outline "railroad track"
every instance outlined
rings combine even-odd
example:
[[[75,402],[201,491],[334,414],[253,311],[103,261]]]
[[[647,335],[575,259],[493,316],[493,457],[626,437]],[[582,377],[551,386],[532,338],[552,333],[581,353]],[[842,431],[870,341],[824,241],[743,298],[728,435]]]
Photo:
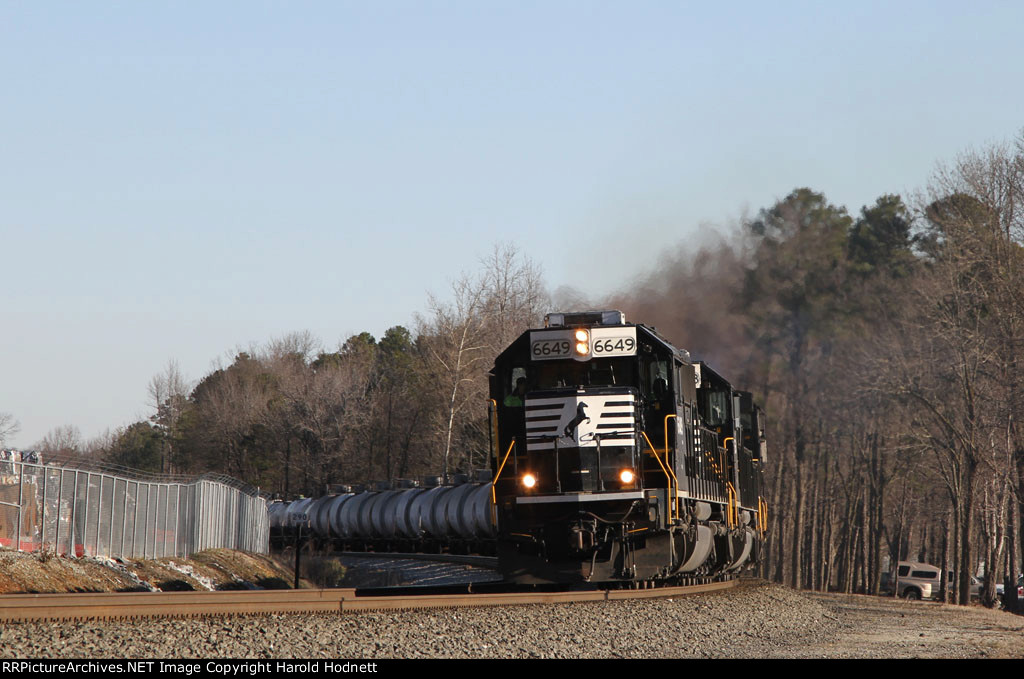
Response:
[[[0,596],[0,622],[151,618],[156,617],[193,617],[223,615],[262,615],[280,613],[346,613],[366,611],[517,605],[615,600],[639,598],[662,598],[708,592],[733,587],[736,580],[636,590],[598,590],[559,592],[410,593],[406,587],[396,594],[385,594],[380,590],[364,591],[352,589],[218,591],[214,592],[151,592],[52,594],[17,594]]]

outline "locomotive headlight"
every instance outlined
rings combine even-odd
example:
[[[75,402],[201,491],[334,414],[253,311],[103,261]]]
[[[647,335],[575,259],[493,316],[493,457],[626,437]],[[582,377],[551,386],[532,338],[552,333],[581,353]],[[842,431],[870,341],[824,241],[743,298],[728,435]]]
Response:
[[[635,478],[634,472],[630,469],[625,469],[620,472],[619,477],[620,481],[624,484],[632,484]]]
[[[522,482],[525,488],[531,489],[535,487],[537,480],[535,476],[529,473],[522,476]]]
[[[588,355],[590,350],[589,345],[589,332],[586,330],[581,328],[576,330],[574,336],[576,340],[575,351],[580,355]]]

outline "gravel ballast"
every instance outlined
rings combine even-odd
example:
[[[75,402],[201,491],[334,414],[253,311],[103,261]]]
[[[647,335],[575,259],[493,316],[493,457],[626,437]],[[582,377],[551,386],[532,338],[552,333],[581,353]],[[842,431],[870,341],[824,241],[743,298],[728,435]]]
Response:
[[[475,658],[576,658],[953,657],[1024,657],[1024,618],[985,609],[888,600],[876,597],[808,594],[765,583],[747,583],[731,591],[662,600],[612,601],[574,604],[326,615],[284,615],[177,620],[111,621],[81,623],[29,623],[0,625],[0,653],[6,658]]]

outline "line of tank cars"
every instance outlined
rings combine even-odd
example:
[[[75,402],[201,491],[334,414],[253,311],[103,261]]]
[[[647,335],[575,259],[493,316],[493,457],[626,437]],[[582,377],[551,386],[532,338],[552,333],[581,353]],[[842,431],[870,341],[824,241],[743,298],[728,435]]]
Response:
[[[272,548],[280,548],[294,544],[296,527],[301,526],[320,547],[344,550],[371,549],[375,551],[414,552],[450,551],[482,554],[493,553],[495,532],[492,516],[493,507],[489,472],[484,470],[474,483],[464,476],[456,476],[451,485],[441,485],[439,477],[428,477],[420,482],[400,481],[392,487],[382,484],[375,490],[341,487],[338,492],[320,497],[273,503],[268,507]]]

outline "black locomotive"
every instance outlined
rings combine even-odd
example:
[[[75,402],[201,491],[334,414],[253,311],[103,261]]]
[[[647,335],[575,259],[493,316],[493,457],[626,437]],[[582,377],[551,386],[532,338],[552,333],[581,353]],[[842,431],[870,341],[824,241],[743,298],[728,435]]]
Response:
[[[727,381],[702,362],[695,362],[649,327],[626,322],[621,311],[547,314],[544,328],[525,331],[495,361],[490,384],[493,496],[500,568],[506,580],[523,583],[650,582],[733,573],[758,562],[765,537],[767,505],[762,492],[765,459],[764,416],[747,392],[735,391]]]

